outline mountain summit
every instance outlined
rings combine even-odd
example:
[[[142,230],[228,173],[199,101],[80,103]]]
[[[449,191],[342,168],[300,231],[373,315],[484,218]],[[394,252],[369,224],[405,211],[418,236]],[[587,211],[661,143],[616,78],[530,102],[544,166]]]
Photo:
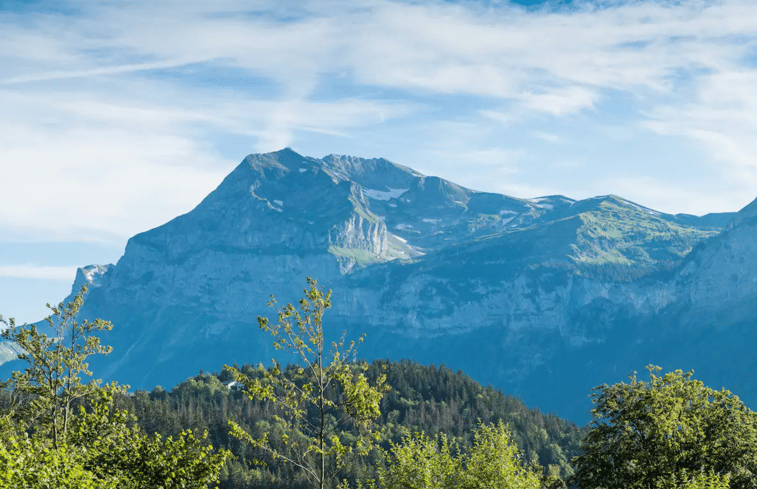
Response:
[[[618,380],[652,362],[667,368],[694,368],[706,384],[732,386],[746,402],[757,401],[757,390],[742,374],[755,366],[754,355],[744,357],[745,339],[753,342],[757,280],[757,229],[750,206],[740,213],[697,216],[663,214],[613,195],[578,201],[559,195],[526,200],[473,190],[384,160],[332,155],[317,160],[286,149],[275,153],[249,155],[195,209],[159,227],[132,237],[117,265],[80,268],[75,289],[85,280],[92,283],[82,314],[111,320],[115,327],[103,340],[115,348],[111,355],[92,364],[98,375],[140,388],[170,386],[202,370],[217,370],[224,364],[265,362],[275,355],[268,336],[258,330],[256,316],[275,317],[276,312],[265,306],[271,293],[282,303],[297,301],[308,275],[334,291],[332,309],[324,320],[331,341],[346,330],[351,337],[367,333],[359,355],[365,358],[405,358],[462,369],[479,381],[491,383],[535,406],[579,421],[587,419],[589,387]],[[739,368],[723,369],[721,357],[737,363]]]

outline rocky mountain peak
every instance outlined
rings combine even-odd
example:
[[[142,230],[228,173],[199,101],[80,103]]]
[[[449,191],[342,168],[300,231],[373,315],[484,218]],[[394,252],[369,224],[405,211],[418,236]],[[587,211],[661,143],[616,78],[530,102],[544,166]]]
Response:
[[[753,298],[757,291],[757,203],[743,209],[729,230],[723,231],[728,213],[702,217],[664,214],[612,195],[577,201],[560,195],[523,199],[468,189],[438,177],[427,176],[387,160],[330,155],[320,159],[303,156],[288,148],[277,152],[247,156],[195,209],[163,225],[132,237],[117,265],[83,267],[77,274],[75,289],[86,281],[92,284],[83,311],[84,317],[112,320],[114,328],[104,340],[115,352],[91,365],[100,376],[147,389],[179,382],[203,369],[213,372],[224,364],[266,361],[278,354],[257,327],[256,316],[276,317],[266,305],[271,293],[282,303],[297,301],[307,275],[334,290],[333,307],[326,318],[328,341],[336,340],[345,329],[350,339],[368,333],[359,355],[365,358],[405,358],[463,369],[478,380],[520,396],[530,404],[578,420],[586,419],[588,388],[618,380],[652,362],[667,368],[696,368],[703,379],[716,374],[717,358],[737,359],[741,369],[717,373],[720,385],[737,385],[733,372],[754,372],[757,360],[738,348],[757,342],[753,326],[757,311]],[[739,395],[757,402],[757,389],[751,381]]]

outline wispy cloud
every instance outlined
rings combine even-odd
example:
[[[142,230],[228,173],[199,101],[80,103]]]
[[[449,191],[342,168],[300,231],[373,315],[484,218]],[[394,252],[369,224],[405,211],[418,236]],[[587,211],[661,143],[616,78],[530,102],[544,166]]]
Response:
[[[598,96],[597,91],[587,89],[580,87],[571,87],[537,94],[526,92],[519,97],[525,107],[557,116],[579,111],[583,109],[590,108],[594,106]]]
[[[537,131],[532,134],[537,138],[546,141],[550,143],[558,143],[562,141],[562,138],[554,134],[544,132],[540,131]]]
[[[757,121],[753,92],[756,80],[754,61],[757,43],[757,4],[740,0],[657,2],[576,3],[574,7],[528,11],[507,3],[491,8],[475,7],[473,3],[315,0],[295,3],[222,1],[209,3],[135,0],[116,3],[83,2],[71,1],[73,15],[44,11],[45,1],[26,13],[0,12],[0,106],[1,187],[4,201],[25,204],[0,206],[0,228],[22,234],[45,233],[63,239],[103,239],[103,235],[125,237],[191,209],[244,155],[225,152],[222,137],[237,136],[252,151],[271,151],[288,145],[303,150],[333,145],[332,153],[344,148],[379,148],[404,163],[486,190],[560,191],[557,180],[545,183],[546,162],[560,146],[559,160],[593,162],[601,144],[607,147],[618,142],[589,131],[587,120],[623,115],[621,132],[643,131],[669,140],[671,156],[693,139],[703,150],[688,174],[717,166],[723,174],[720,186],[699,197],[678,193],[680,211],[707,201],[717,210],[734,209],[757,185],[757,168],[752,159]],[[565,189],[602,194],[609,169],[599,177],[588,163],[559,174]],[[670,188],[652,165],[636,169],[660,188]],[[530,144],[534,137],[549,142],[570,141],[572,145]],[[667,205],[670,199],[660,197],[643,205]]]
[[[19,265],[0,266],[0,277],[49,280],[73,282],[78,266],[41,266],[29,264]]]
[[[37,82],[89,77],[111,75],[116,75],[143,71],[175,68],[201,62],[210,61],[202,59],[183,60],[177,60],[162,62],[156,62],[129,64],[86,69],[77,71],[75,70],[61,70],[16,76],[0,79],[0,85],[13,85]]]
[[[385,157],[473,188],[521,197],[562,194],[578,199],[612,192],[659,211],[697,213],[736,210],[754,198],[757,185],[757,103],[754,94],[757,78],[757,4],[751,0],[636,0],[586,1],[528,10],[506,2],[366,0],[243,1],[133,0],[110,2],[41,0],[15,3],[12,12],[0,4],[0,239],[21,241],[105,242],[109,250],[121,250],[126,238],[192,209],[247,153],[276,150],[289,146],[312,157],[335,153]],[[68,259],[19,255],[18,261],[0,266],[1,307],[6,312],[29,300],[17,313],[34,321],[45,314],[34,306],[67,294],[76,269]]]

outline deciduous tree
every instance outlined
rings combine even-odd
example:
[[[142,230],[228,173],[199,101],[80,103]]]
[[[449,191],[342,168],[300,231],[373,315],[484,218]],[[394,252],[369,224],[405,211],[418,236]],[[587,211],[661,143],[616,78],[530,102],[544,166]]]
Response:
[[[13,319],[6,320],[0,315],[0,322],[8,326],[2,333],[2,338],[16,343],[24,352],[18,355],[18,359],[28,363],[24,371],[14,371],[11,378],[2,385],[13,391],[13,402],[10,414],[17,423],[25,424],[27,429],[33,424],[35,431],[46,430],[49,434],[56,449],[65,443],[75,402],[91,396],[100,388],[101,380],[94,379],[82,384],[82,374],[91,378],[92,374],[88,369],[87,357],[97,354],[107,355],[113,349],[100,344],[100,339],[91,333],[112,330],[112,323],[100,319],[78,322],[77,317],[87,290],[86,284],[73,300],[66,305],[62,304],[56,307],[47,305],[53,313],[45,319],[53,334],[49,336],[39,330],[35,324],[18,327]]]
[[[9,406],[0,415],[0,488],[73,488],[94,489],[118,487],[125,489],[202,489],[216,479],[229,453],[224,450],[214,453],[213,447],[206,443],[207,433],[197,437],[191,432],[182,432],[175,438],[148,435],[137,427],[134,415],[112,409],[114,396],[125,393],[126,387],[112,383],[105,385],[97,378],[83,384],[81,375],[92,376],[86,359],[93,354],[107,354],[111,348],[100,345],[100,340],[90,333],[111,330],[110,322],[100,320],[79,322],[77,318],[86,290],[86,285],[72,302],[51,308],[53,313],[46,321],[54,333],[50,336],[39,331],[36,325],[17,326],[13,319],[0,319],[8,328],[1,336],[16,343],[24,350],[18,357],[28,363],[23,372],[16,371],[2,386],[11,390]]]
[[[298,468],[316,488],[322,489],[337,476],[348,454],[355,452],[366,454],[371,444],[371,422],[380,415],[379,404],[385,389],[385,375],[380,375],[373,385],[369,384],[364,373],[368,365],[355,362],[356,346],[354,341],[345,347],[344,336],[328,350],[323,328],[323,315],[331,305],[331,291],[324,293],[315,280],[307,277],[308,286],[297,308],[290,303],[280,309],[273,295],[268,304],[278,310],[277,323],[272,323],[266,318],[258,316],[259,328],[271,334],[275,349],[295,354],[300,362],[291,368],[290,375],[285,375],[277,361],[269,369],[259,364],[256,375],[249,376],[232,367],[224,367],[232,372],[236,380],[244,384],[244,391],[250,398],[271,401],[279,411],[272,418],[281,430],[280,437],[287,447],[287,451],[276,450],[269,442],[270,432],[265,432],[261,438],[254,438],[235,423],[230,422],[232,435],[266,451]],[[357,425],[362,436],[353,438],[345,432],[350,425]]]
[[[455,444],[449,442],[446,436],[440,434],[435,440],[420,432],[407,436],[400,442],[392,445],[386,456],[389,460],[385,469],[380,469],[378,481],[372,481],[367,485],[372,489],[539,489],[546,480],[541,476],[539,467],[530,467],[524,464],[506,426],[500,421],[497,425],[480,425],[474,433],[474,445],[464,452]]]
[[[582,454],[572,460],[577,470],[570,481],[583,489],[596,488],[616,489],[686,487],[721,487],[730,480],[730,488],[757,488],[757,414],[748,409],[737,396],[724,389],[717,391],[692,378],[693,372],[683,373],[680,369],[658,377],[659,367],[649,365],[649,382],[637,380],[634,372],[629,382],[598,386],[593,390],[594,416],[589,433],[582,444]]]

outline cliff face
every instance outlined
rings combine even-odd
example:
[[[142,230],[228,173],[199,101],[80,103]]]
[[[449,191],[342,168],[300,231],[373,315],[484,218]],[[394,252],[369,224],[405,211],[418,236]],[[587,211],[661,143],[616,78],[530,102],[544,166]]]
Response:
[[[383,160],[336,156],[316,160],[285,150],[275,153],[249,156],[191,212],[131,239],[117,266],[81,268],[75,289],[85,280],[94,282],[85,303],[84,316],[110,319],[116,327],[103,338],[115,351],[92,366],[99,375],[141,388],[169,387],[202,369],[217,370],[224,364],[267,361],[274,355],[268,336],[257,329],[257,315],[275,318],[276,311],[265,306],[271,293],[282,303],[298,301],[307,275],[334,290],[333,306],[325,321],[332,340],[346,329],[351,337],[366,333],[360,356],[408,358],[427,363],[444,363],[523,398],[530,404],[583,422],[588,416],[590,386],[616,381],[652,362],[667,368],[698,368],[698,376],[716,386],[743,386],[742,399],[757,401],[757,392],[737,370],[721,368],[717,356],[726,351],[747,369],[754,366],[741,350],[757,315],[757,223],[750,206],[734,215],[668,216],[612,195],[579,201],[560,196],[526,200],[473,191]]]

